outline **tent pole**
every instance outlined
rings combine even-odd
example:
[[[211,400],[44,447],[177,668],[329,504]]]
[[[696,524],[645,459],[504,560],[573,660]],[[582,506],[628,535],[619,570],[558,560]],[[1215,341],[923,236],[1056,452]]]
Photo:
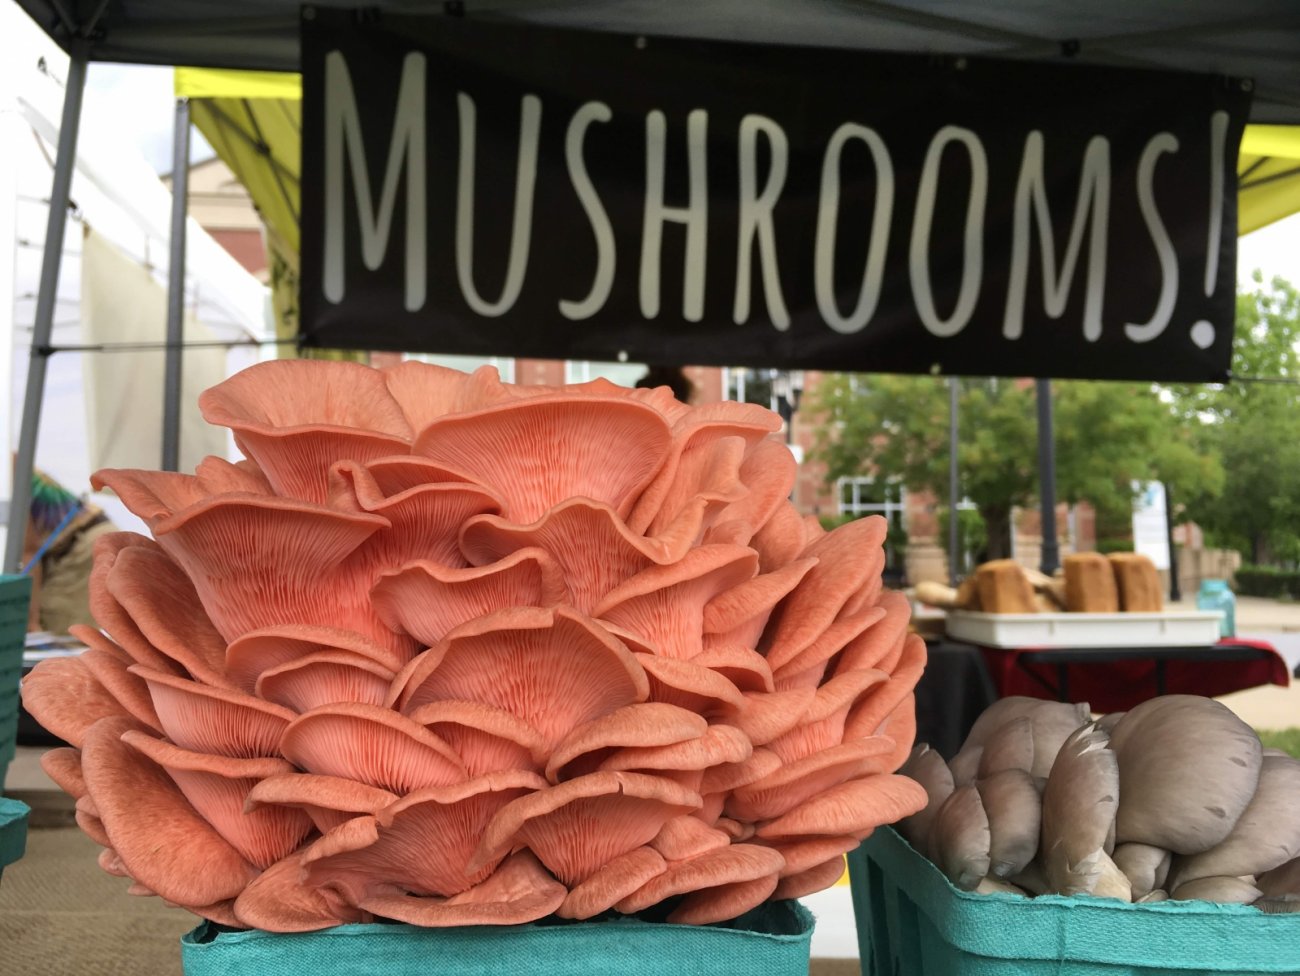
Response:
[[[1036,384],[1038,449],[1040,484],[1041,528],[1042,543],[1040,569],[1045,575],[1052,576],[1060,565],[1060,556],[1055,513],[1056,505],[1056,474],[1051,386],[1050,379],[1037,379]]]
[[[88,63],[89,43],[78,39],[72,45],[50,195],[47,225],[18,448],[14,464],[12,492],[3,568],[11,572],[20,571],[24,537],[31,501],[31,481],[45,385],[57,290],[70,196],[70,185],[75,168],[77,139]]]
[[[175,104],[172,178],[172,208],[170,232],[170,246],[165,364],[162,445],[162,470],[179,471],[179,446],[181,402],[183,321],[184,311],[190,120],[189,100],[180,97]]]
[[[950,460],[949,465],[949,544],[948,553],[950,586],[956,587],[958,583],[958,564],[959,546],[958,523],[958,507],[960,500],[958,451],[959,445],[959,378],[950,376],[948,383],[949,389],[949,418],[950,422],[949,441]]]

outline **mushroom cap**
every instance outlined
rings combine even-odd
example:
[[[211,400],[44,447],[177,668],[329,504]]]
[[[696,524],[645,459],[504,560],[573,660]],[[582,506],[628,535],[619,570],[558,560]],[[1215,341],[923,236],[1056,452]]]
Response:
[[[762,824],[756,832],[757,837],[767,840],[778,840],[820,834],[864,837],[877,827],[894,822],[922,808],[926,798],[923,790],[913,780],[893,774],[874,774],[842,783],[812,797],[806,803],[775,819]]]
[[[988,818],[978,791],[973,785],[958,786],[942,805],[933,820],[928,845],[936,864],[955,886],[964,890],[973,890],[988,873],[991,863],[991,834]]]
[[[1300,856],[1259,876],[1256,883],[1266,897],[1276,897],[1289,894],[1300,896]]]
[[[1120,796],[1120,777],[1116,754],[1107,748],[1108,736],[1092,723],[1074,732],[1060,750],[1047,781],[1042,800],[1042,857],[1048,880],[1054,890],[1066,894],[1093,893],[1110,861],[1104,849],[1110,827],[1115,818]]]
[[[405,712],[427,702],[448,699],[480,701],[510,712],[538,729],[551,747],[578,725],[625,705],[646,700],[650,691],[645,673],[627,648],[593,620],[564,607],[550,608],[521,607],[490,614],[460,626],[433,648],[416,657],[395,680],[392,697]]]
[[[233,912],[240,925],[278,933],[315,931],[352,922],[369,922],[371,914],[346,904],[343,900],[327,890],[305,883],[300,862],[300,852],[295,851],[261,873],[246,886],[234,900]]]
[[[699,809],[702,801],[700,795],[662,777],[622,772],[597,772],[528,794],[502,807],[485,827],[477,853],[469,866],[470,871],[519,843],[528,846],[554,874],[569,886],[581,882],[610,860],[651,841],[666,822],[676,816]]]
[[[87,730],[83,745],[83,770],[89,792],[112,848],[128,876],[176,904],[205,905],[235,897],[256,875],[258,870],[197,813],[167,773],[153,761],[121,740],[122,734],[138,727],[129,719],[102,719]],[[146,819],[138,815],[141,808],[149,809],[152,815]]]
[[[1170,892],[1170,899],[1178,901],[1187,900],[1199,900],[1222,903],[1250,904],[1262,897],[1262,892],[1252,883],[1239,877],[1229,877],[1217,876],[1202,878],[1184,883]]]
[[[1170,851],[1148,845],[1131,842],[1116,846],[1111,856],[1116,865],[1130,880],[1134,901],[1142,900],[1148,893],[1163,888],[1171,863]]]
[[[163,731],[172,743],[195,752],[242,758],[273,757],[278,756],[281,737],[297,715],[291,710],[237,691],[212,687],[139,665],[132,665],[128,670],[146,682]]]
[[[127,719],[128,712],[94,675],[86,663],[75,657],[42,660],[21,682],[21,697],[24,708],[37,719],[44,728],[75,747],[80,747],[88,730],[101,719]]]
[[[710,726],[704,718],[675,705],[647,702],[628,705],[577,726],[555,745],[547,762],[546,775],[552,783],[594,771],[612,752],[625,747],[649,747],[666,746],[695,739],[705,734]]]
[[[616,904],[617,911],[627,914],[639,912],[675,895],[703,890],[719,886],[771,877],[772,881],[768,894],[775,888],[777,876],[784,864],[783,857],[773,849],[753,844],[732,844],[686,859],[668,863],[666,870],[653,878],[631,895]]]
[[[370,591],[376,611],[389,627],[415,637],[422,645],[432,646],[461,624],[495,611],[517,606],[551,606],[564,601],[565,585],[560,568],[546,551],[534,547],[512,552],[500,560],[483,566],[451,567],[429,559],[418,559],[381,573]]]
[[[977,779],[985,779],[1006,770],[1020,770],[1027,773],[1034,768],[1035,747],[1032,721],[1028,715],[1022,715],[1005,723],[985,740],[977,770]]]
[[[556,396],[502,403],[475,411],[438,417],[417,434],[410,453],[425,456],[505,493],[508,505],[503,515],[520,524],[533,522],[564,500],[580,496],[608,504],[622,517],[626,517],[638,497],[662,467],[670,447],[670,427],[655,409],[625,397]]]
[[[927,801],[925,808],[899,822],[898,829],[918,853],[930,857],[929,840],[932,823],[940,808],[955,788],[952,772],[940,754],[924,742],[914,747],[908,759],[898,772],[917,781],[926,791]]]
[[[423,897],[396,892],[378,892],[367,895],[361,907],[376,915],[425,927],[454,927],[480,925],[518,925],[537,920],[553,913],[560,907],[567,893],[565,887],[548,874],[534,855],[529,850],[520,850],[511,854],[482,882],[449,898]]]
[[[1197,696],[1172,695],[1151,699],[1133,708],[1115,726],[1110,745],[1119,759],[1120,789],[1124,799],[1117,816],[1117,843],[1135,841],[1169,849],[1175,854],[1190,855],[1209,850],[1226,839],[1252,799],[1258,784],[1262,762],[1262,745],[1253,730],[1219,702]]]
[[[449,785],[469,778],[463,763],[447,743],[415,721],[386,708],[359,703],[341,703],[319,707],[298,717],[284,729],[279,751],[294,764],[310,772],[345,778],[402,794],[425,787]]]
[[[1175,859],[1169,873],[1169,887],[1175,889],[1200,878],[1220,876],[1258,876],[1300,856],[1300,761],[1287,756],[1263,756],[1258,784],[1254,795],[1227,837],[1214,847],[1201,853]]]
[[[988,819],[990,834],[990,874],[1001,880],[1020,873],[1037,854],[1041,831],[1042,801],[1032,779],[1026,769],[1008,768],[976,782]]]
[[[667,869],[667,863],[662,855],[651,847],[641,846],[612,859],[570,890],[556,914],[563,918],[587,919],[606,911]]]

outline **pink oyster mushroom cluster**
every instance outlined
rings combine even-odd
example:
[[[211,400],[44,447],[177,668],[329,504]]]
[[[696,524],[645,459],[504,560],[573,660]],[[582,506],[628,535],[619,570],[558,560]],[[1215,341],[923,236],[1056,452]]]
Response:
[[[704,924],[733,918],[769,899],[802,896],[834,883],[846,853],[874,828],[924,808],[924,790],[895,772],[910,752],[915,732],[914,687],[926,659],[903,596],[882,590],[884,520],[865,518],[828,533],[787,501],[796,469],[769,410],[735,402],[686,407],[666,389],[626,390],[602,381],[558,388],[504,385],[490,367],[469,375],[415,362],[380,371],[351,363],[285,361],[254,366],[204,393],[199,402],[208,422],[230,428],[247,461],[204,460],[193,475],[110,469],[95,476],[148,525],[154,538],[121,532],[98,543],[91,593],[100,631],[81,627],[84,655],[40,664],[22,686],[26,708],[73,747],[47,752],[45,770],[77,800],[77,822],[101,847],[102,868],[216,923],[285,932],[384,918],[426,926],[521,923],[554,914],[574,919],[657,908],[669,921]]]

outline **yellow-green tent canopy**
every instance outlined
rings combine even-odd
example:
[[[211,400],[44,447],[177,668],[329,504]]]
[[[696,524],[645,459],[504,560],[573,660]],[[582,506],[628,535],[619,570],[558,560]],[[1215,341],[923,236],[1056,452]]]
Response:
[[[268,226],[268,248],[277,296],[277,318],[286,337],[296,334],[296,293],[291,299],[276,279],[277,271],[296,291],[299,235],[301,118],[301,82],[298,74],[187,68],[175,69],[176,95],[191,99],[191,118],[248,191]],[[1239,235],[1248,233],[1300,211],[1300,126],[1247,125],[1239,159]]]
[[[1242,141],[1238,167],[1239,191],[1238,209],[1239,233],[1245,234],[1300,211],[1300,126],[1264,125],[1248,125]]]

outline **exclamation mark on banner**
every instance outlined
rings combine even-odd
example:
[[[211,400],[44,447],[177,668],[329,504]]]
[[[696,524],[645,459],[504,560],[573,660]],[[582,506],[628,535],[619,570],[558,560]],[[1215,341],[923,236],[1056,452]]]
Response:
[[[1224,181],[1224,161],[1227,129],[1229,118],[1226,111],[1217,111],[1211,115],[1210,180],[1209,218],[1204,286],[1204,293],[1207,298],[1213,295],[1217,284],[1222,224]],[[1191,328],[1191,339],[1200,349],[1207,349],[1215,342],[1216,332],[1213,324],[1205,320],[1199,320]]]

